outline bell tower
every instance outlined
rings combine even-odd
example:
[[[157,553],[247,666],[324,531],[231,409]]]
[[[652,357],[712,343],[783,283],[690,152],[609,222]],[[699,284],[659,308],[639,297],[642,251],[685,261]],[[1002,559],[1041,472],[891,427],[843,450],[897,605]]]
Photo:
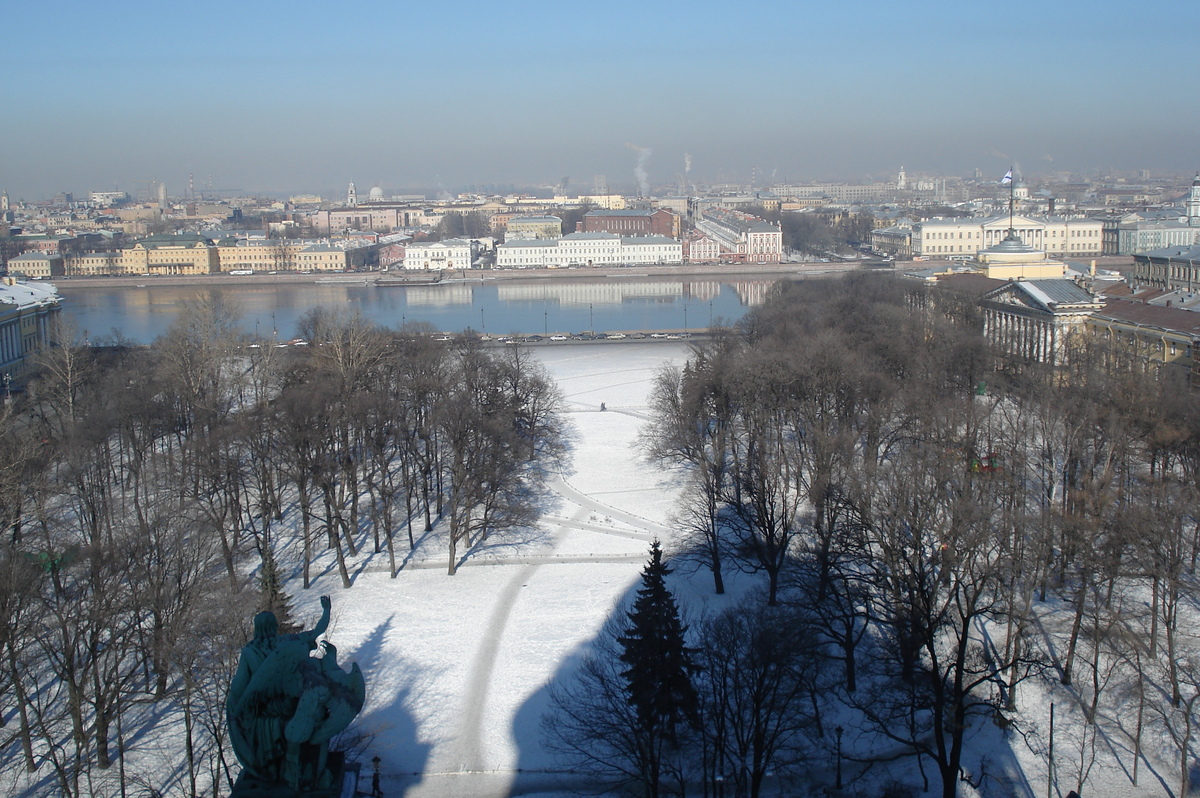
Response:
[[[1185,210],[1189,226],[1196,227],[1200,227],[1200,174],[1198,174],[1194,180],[1190,188],[1185,201]]]
[[[347,202],[346,203],[348,207],[357,207],[358,204],[355,185],[353,182],[350,182],[348,188]]]

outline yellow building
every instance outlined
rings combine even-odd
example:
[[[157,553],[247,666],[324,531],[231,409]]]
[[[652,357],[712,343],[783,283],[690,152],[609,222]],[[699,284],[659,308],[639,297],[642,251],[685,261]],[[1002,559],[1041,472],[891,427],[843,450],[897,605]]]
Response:
[[[1045,279],[1062,278],[1066,273],[1066,263],[1046,258],[1046,252],[1026,245],[1011,229],[1009,235],[998,244],[979,251],[976,256],[976,267],[989,278],[1005,280],[1024,279]]]
[[[555,216],[516,216],[509,219],[506,224],[506,240],[526,240],[531,239],[544,240],[557,239],[562,236],[562,219]]]
[[[259,240],[223,240],[217,245],[219,271],[224,272],[249,270],[266,272],[275,271],[293,271],[301,269],[299,255],[311,242],[282,239],[261,239]]]
[[[296,255],[297,268],[303,271],[344,271],[350,267],[350,257],[348,251],[340,248],[327,245],[312,245],[304,248]]]
[[[1112,358],[1121,353],[1129,365],[1157,375],[1164,367],[1178,370],[1194,384],[1200,381],[1200,365],[1196,357],[1196,347],[1200,340],[1200,312],[1117,299],[1110,301],[1099,311],[1091,315],[1086,322],[1088,330],[1108,343]]]
[[[208,238],[195,234],[186,233],[175,235],[156,235],[141,239],[122,250],[118,268],[122,274],[195,275],[217,273],[220,265],[217,249]]]
[[[87,276],[103,276],[120,274],[120,253],[110,252],[103,252],[99,253],[84,253],[68,256],[65,261],[65,274],[70,277]]]

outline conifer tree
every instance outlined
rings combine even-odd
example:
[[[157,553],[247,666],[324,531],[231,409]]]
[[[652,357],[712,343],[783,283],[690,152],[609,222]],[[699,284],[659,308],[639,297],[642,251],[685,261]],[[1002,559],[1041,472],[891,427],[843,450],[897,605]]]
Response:
[[[293,631],[295,627],[292,617],[291,599],[284,589],[282,579],[270,545],[263,545],[262,567],[260,573],[260,594],[258,611],[269,611],[275,613],[280,633],[288,633]]]
[[[619,659],[628,667],[621,674],[625,682],[628,702],[635,710],[641,749],[640,761],[647,797],[657,798],[664,760],[663,753],[679,746],[679,725],[694,723],[697,716],[697,695],[691,679],[699,670],[693,659],[694,650],[686,647],[684,637],[686,630],[680,619],[676,602],[665,582],[665,576],[672,571],[663,563],[661,546],[656,539],[651,546],[651,557],[642,574],[642,583],[632,610],[628,615],[630,624],[618,640],[622,651]]]

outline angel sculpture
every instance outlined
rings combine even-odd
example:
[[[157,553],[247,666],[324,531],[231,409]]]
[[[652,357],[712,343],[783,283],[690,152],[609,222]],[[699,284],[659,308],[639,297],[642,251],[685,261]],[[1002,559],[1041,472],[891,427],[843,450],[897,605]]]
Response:
[[[280,636],[274,613],[262,612],[254,618],[254,638],[242,648],[238,668],[230,687],[226,708],[231,744],[243,770],[233,793],[269,794],[272,785],[287,786],[294,792],[333,788],[334,775],[328,767],[328,741],[347,727],[365,704],[365,682],[357,663],[347,673],[337,664],[336,649],[328,642],[321,645],[323,657],[314,657],[319,636],[328,628],[331,603],[328,596],[321,596],[322,616],[312,630]]]

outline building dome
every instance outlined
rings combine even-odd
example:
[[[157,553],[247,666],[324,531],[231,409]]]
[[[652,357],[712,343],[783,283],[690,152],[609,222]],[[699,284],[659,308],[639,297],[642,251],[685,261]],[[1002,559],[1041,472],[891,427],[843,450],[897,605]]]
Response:
[[[373,186],[369,192],[369,201],[384,201],[384,194],[383,189],[379,186]]]

